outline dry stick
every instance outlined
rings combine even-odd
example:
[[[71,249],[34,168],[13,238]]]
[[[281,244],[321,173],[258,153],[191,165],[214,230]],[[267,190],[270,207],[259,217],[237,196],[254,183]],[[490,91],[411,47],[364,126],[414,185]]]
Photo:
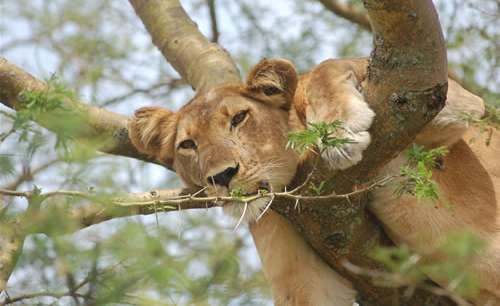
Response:
[[[231,202],[236,201],[249,203],[253,201],[264,197],[279,198],[284,198],[300,200],[344,199],[382,187],[398,176],[387,176],[375,181],[366,187],[344,194],[338,194],[332,193],[325,195],[307,196],[294,194],[299,189],[296,188],[290,191],[282,192],[278,192],[260,193],[243,198],[230,196],[214,196],[196,197],[208,187],[205,187],[191,194],[167,197],[162,198],[156,195],[160,191],[152,191],[145,194],[155,197],[151,200],[135,201],[127,201],[126,198],[136,198],[143,194],[132,194],[115,198],[111,200],[111,204],[122,206],[130,206],[153,205],[158,204],[162,205],[169,204],[176,204],[182,209],[180,204],[187,203],[223,202]],[[79,197],[91,200],[99,199],[98,195],[77,191],[62,190],[58,191],[53,191],[36,195],[41,199],[45,199],[56,196],[68,196]],[[35,194],[31,191],[19,191],[0,189],[0,194],[7,196],[30,198]],[[98,200],[103,204],[107,203],[107,200]],[[171,190],[163,190],[160,192],[168,192]],[[170,207],[177,210],[177,207]]]
[[[227,203],[242,202],[248,204],[255,200],[265,197],[271,197],[272,201],[269,202],[261,216],[269,209],[275,198],[287,198],[294,199],[296,207],[299,201],[314,201],[328,199],[344,199],[382,187],[396,176],[382,178],[374,182],[366,187],[346,194],[332,194],[321,196],[308,196],[293,194],[297,189],[287,192],[261,193],[242,198],[227,196],[213,196],[197,197],[207,188],[205,187],[193,193],[185,195],[175,195],[181,192],[178,190],[162,190],[143,193],[130,194],[125,196],[111,198],[103,196],[76,191],[69,191],[65,190],[36,194],[38,201],[43,201],[51,197],[60,196],[69,196],[82,198],[94,202],[91,204],[74,208],[71,213],[69,218],[75,221],[82,228],[106,221],[114,218],[137,215],[145,215],[160,212],[168,212],[192,209],[205,209],[213,207],[223,206]],[[0,195],[20,197],[31,199],[34,195],[32,191],[16,191],[0,189]],[[243,220],[244,213],[240,219]]]
[[[11,298],[7,298],[4,304],[7,305],[22,301],[27,299],[31,299],[39,297],[50,297],[54,298],[59,299],[63,297],[70,297],[73,295],[71,292],[56,293],[54,292],[37,292],[35,293],[27,294]],[[84,297],[83,295],[76,293],[78,294],[73,294],[75,295],[79,297]]]

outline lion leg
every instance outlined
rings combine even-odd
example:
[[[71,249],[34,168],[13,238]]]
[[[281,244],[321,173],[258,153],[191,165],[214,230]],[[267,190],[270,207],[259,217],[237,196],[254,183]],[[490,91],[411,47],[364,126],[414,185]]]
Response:
[[[452,79],[448,79],[448,89],[446,105],[436,117],[428,124],[424,127],[416,137],[415,142],[428,148],[432,148],[440,146],[445,146],[449,147],[460,140],[469,127],[471,122],[479,119],[484,115],[485,109],[483,100],[479,97],[467,91]]]
[[[362,158],[362,153],[369,146],[371,139],[368,131],[376,114],[370,109],[358,87],[359,83],[353,70],[347,65],[341,61],[327,61],[322,64],[312,71],[306,92],[307,105],[306,110],[306,121],[311,123],[341,121],[342,126],[337,132],[335,136],[342,138],[348,138],[350,142],[341,147],[331,148],[327,148],[322,154],[324,159],[329,162],[332,169],[346,169],[360,162]]]
[[[260,257],[264,273],[270,283],[276,306],[289,306],[293,305],[302,306],[325,306],[329,305],[344,306],[352,306],[355,300],[356,293],[349,282],[329,267],[312,249],[303,239],[287,220],[273,211],[269,211],[263,218],[256,223],[251,224],[250,229]]]

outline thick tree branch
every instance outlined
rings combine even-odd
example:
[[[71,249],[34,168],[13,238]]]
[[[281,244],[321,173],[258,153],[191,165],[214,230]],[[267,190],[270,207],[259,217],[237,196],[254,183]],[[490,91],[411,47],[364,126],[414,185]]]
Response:
[[[371,31],[370,21],[366,12],[361,11],[350,5],[343,3],[338,0],[319,0],[323,5],[327,9],[339,16],[358,25],[366,30]]]
[[[130,0],[137,14],[141,19],[152,38],[153,42],[172,65],[181,75],[198,93],[225,83],[240,83],[240,76],[237,68],[227,52],[215,43],[209,42],[200,32],[197,26],[189,17],[178,0]]]
[[[329,10],[333,13],[351,22],[356,24],[366,30],[370,32],[372,31],[368,15],[366,12],[358,10],[354,7],[343,3],[341,3],[337,0],[318,0],[325,8]],[[468,82],[462,78],[454,71],[453,72],[449,67],[448,72],[448,77],[459,83],[459,84],[467,90],[481,97],[485,93],[485,88],[483,88],[477,84],[475,84]]]
[[[431,0],[404,2],[389,0],[385,1],[364,1],[372,21],[375,43],[368,69],[368,78],[363,86],[366,98],[377,115],[374,123],[371,128],[372,143],[365,153],[365,157],[354,173],[350,169],[349,174],[359,180],[374,171],[411,143],[416,134],[444,107],[447,91],[447,64],[445,44],[438,17]]]
[[[371,56],[366,79],[362,85],[364,94],[371,107],[376,113],[376,118],[370,130],[372,137],[372,143],[364,153],[364,159],[359,165],[331,175],[325,165],[319,165],[319,174],[314,180],[327,182],[326,192],[345,193],[356,189],[358,185],[372,179],[379,169],[399,152],[408,146],[420,129],[436,115],[444,105],[447,90],[446,51],[439,21],[431,0],[413,0],[404,2],[392,0],[366,0],[364,4],[369,13],[373,29],[375,46]],[[334,199],[307,206],[303,205],[300,212],[289,209],[290,205],[274,205],[275,210],[286,216],[293,223],[325,261],[352,281],[367,305],[398,305],[402,303],[403,293],[402,289],[376,287],[367,276],[354,274],[346,269],[341,263],[346,260],[360,267],[380,269],[380,265],[369,256],[374,247],[391,244],[380,226],[365,209],[368,199],[367,195],[359,195],[348,200]],[[428,293],[419,292],[409,301],[404,301],[405,305],[422,305]],[[299,169],[298,181],[302,181],[312,167],[313,161]],[[438,299],[439,303],[448,304],[449,301]]]
[[[15,224],[6,223],[2,222],[0,229],[0,298],[2,292],[6,290],[6,285],[9,278],[14,268],[21,253],[24,242],[25,236],[18,233]]]
[[[73,110],[72,114],[75,116],[75,121],[83,125],[77,129],[79,135],[71,135],[78,138],[100,139],[103,144],[99,149],[101,152],[130,157],[150,162],[154,162],[151,158],[142,154],[137,151],[128,138],[127,123],[127,117],[96,107],[75,101],[65,100],[64,107]],[[0,102],[6,106],[15,110],[23,109],[25,101],[22,98],[22,93],[28,91],[43,91],[47,90],[47,85],[13,64],[9,63],[6,59],[0,57]],[[56,130],[57,122],[57,118],[51,120],[39,120],[37,123],[52,131]]]

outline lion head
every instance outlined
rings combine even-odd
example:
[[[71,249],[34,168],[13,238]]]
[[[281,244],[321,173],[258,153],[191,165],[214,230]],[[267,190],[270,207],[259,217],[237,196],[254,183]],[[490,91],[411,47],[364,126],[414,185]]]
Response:
[[[205,187],[207,194],[227,195],[231,190],[237,189],[246,194],[252,194],[263,188],[272,191],[282,190],[294,177],[299,158],[291,149],[287,148],[287,136],[290,130],[289,113],[298,81],[297,73],[293,65],[288,61],[280,59],[266,59],[257,64],[249,74],[245,85],[225,85],[197,95],[177,112],[172,112],[159,107],[147,107],[138,109],[129,124],[130,138],[137,149],[152,156],[173,169],[188,187]]]

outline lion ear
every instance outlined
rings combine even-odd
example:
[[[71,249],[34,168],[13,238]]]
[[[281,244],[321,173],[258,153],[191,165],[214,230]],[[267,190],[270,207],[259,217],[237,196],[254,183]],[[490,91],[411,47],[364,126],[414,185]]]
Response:
[[[263,101],[268,102],[274,106],[288,110],[292,102],[295,91],[297,86],[298,78],[297,72],[294,66],[290,61],[283,59],[263,59],[252,69],[247,78],[247,90],[254,94],[259,95]]]
[[[129,136],[134,146],[141,152],[154,157],[171,168],[174,156],[174,146],[178,117],[176,113],[167,110],[159,107],[144,107],[135,111],[134,116],[128,123]]]

